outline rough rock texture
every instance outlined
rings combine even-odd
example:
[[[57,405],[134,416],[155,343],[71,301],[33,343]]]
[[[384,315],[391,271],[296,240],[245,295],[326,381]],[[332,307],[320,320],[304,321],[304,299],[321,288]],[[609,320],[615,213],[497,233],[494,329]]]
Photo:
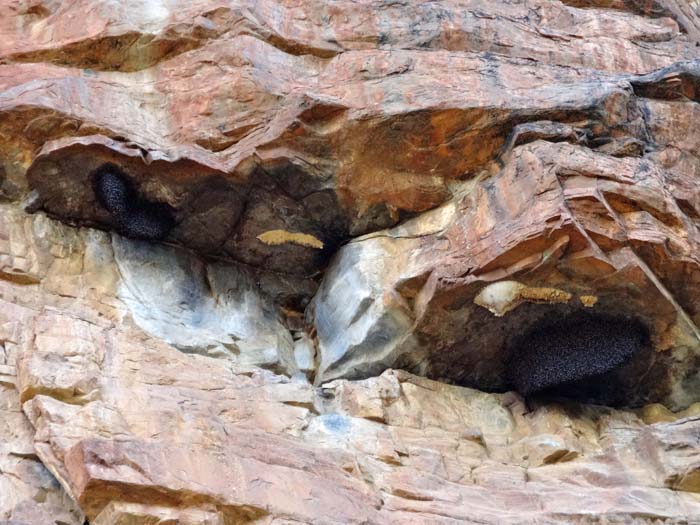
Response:
[[[94,524],[146,523],[175,518],[182,523],[477,523],[567,523],[604,517],[623,524],[627,518],[692,520],[700,514],[700,447],[700,404],[676,415],[653,405],[637,413],[563,403],[526,406],[515,394],[489,394],[392,371],[362,382],[335,381],[317,389],[299,375],[296,379],[236,364],[233,360],[185,353],[136,327],[128,304],[114,299],[122,286],[116,250],[137,249],[143,244],[84,229],[75,231],[39,216],[28,216],[11,205],[3,205],[4,271],[26,276],[21,282],[0,281],[4,302],[2,326],[23,323],[4,338],[20,351],[16,367],[17,399],[35,430],[32,442],[28,430],[22,445],[41,459]],[[173,274],[168,266],[155,266],[141,282],[172,283]],[[79,523],[78,516],[60,518],[66,523]],[[53,485],[52,498],[61,497]]]
[[[627,402],[662,401],[680,408],[698,400],[698,287],[700,282],[698,222],[693,216],[700,203],[691,185],[685,191],[671,182],[680,172],[678,163],[662,169],[649,158],[630,157],[618,158],[577,145],[539,141],[515,148],[503,171],[475,183],[465,197],[382,234],[355,240],[343,248],[327,273],[314,303],[320,346],[320,378],[371,375],[398,362],[426,374],[484,388],[506,388],[503,366],[510,358],[517,336],[542,317],[561,316],[584,307],[594,297],[593,310],[599,313],[626,314],[637,318],[650,329],[655,353],[639,355],[646,358],[633,378]],[[500,318],[475,300],[492,282],[515,278],[526,288],[533,289],[532,298]],[[681,160],[685,154],[675,146],[669,148]],[[648,157],[672,154],[667,150]]]
[[[33,524],[56,523],[82,523],[82,513],[76,503],[69,498],[38,457],[33,444],[34,429],[23,414],[15,384],[16,373],[15,362],[16,354],[12,340],[11,328],[19,331],[17,326],[11,327],[3,315],[2,324],[3,339],[0,372],[0,523],[20,523]],[[3,309],[8,308],[7,303],[2,303]]]
[[[0,8],[0,522],[29,525],[252,524],[439,524],[700,523],[700,2],[681,0],[218,1],[8,0]],[[556,329],[527,338],[532,327],[557,326],[571,315],[637,325],[645,340],[619,366],[588,380],[601,355],[579,359],[587,345]],[[584,382],[556,384],[556,397],[518,395],[551,366],[574,371]]]

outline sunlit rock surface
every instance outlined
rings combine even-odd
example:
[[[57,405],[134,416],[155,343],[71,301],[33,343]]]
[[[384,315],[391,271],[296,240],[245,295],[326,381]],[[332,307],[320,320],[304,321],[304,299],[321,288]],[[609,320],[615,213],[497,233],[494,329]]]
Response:
[[[443,0],[434,2],[334,1],[8,1],[0,4],[0,523],[35,525],[238,524],[489,524],[698,523],[700,516],[700,6],[695,0]],[[576,340],[566,319],[626,320],[643,336],[617,368],[595,354],[578,360],[599,338]],[[106,166],[117,166],[121,185],[95,179]],[[573,383],[548,374],[549,366],[562,367]]]

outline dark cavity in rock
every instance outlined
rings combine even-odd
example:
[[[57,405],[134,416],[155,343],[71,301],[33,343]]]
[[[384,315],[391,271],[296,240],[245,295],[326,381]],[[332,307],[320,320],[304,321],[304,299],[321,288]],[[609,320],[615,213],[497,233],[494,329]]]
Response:
[[[610,372],[617,370],[648,346],[649,334],[645,326],[639,321],[620,316],[594,314],[578,312],[559,319],[539,323],[529,330],[517,344],[507,367],[510,382],[517,391],[524,395],[542,392],[576,397],[577,390],[588,398],[592,390],[607,391],[611,386],[607,383],[611,378]]]
[[[161,240],[165,238],[173,227],[175,223],[173,210],[168,204],[150,201],[140,196],[128,176],[116,166],[112,164],[104,164],[92,176],[92,184],[94,193],[100,205],[109,212],[116,224],[118,231],[126,237],[148,240]]]

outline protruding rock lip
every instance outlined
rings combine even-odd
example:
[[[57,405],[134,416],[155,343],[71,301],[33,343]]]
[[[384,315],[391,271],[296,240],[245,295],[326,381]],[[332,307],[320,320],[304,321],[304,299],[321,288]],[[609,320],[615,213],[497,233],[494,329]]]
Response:
[[[655,98],[669,100],[688,99],[700,102],[700,59],[681,62],[653,72],[635,77],[629,80],[638,96],[648,98]]]
[[[170,158],[157,152],[147,152],[132,144],[116,141],[99,135],[53,141],[46,144],[27,172],[28,183],[37,195],[35,208],[45,211],[49,216],[75,224],[116,230],[126,236],[161,241],[180,220],[178,207],[182,206],[185,181],[192,178],[201,180],[222,174],[211,167],[188,158]],[[121,190],[123,202],[108,202],[106,182],[120,186],[111,190]],[[168,177],[162,176],[166,170]]]
[[[322,508],[325,517],[335,512],[334,521],[338,523],[350,523],[350,511],[341,504],[352,498],[359,503],[352,509],[367,515],[363,522],[374,522],[379,497],[367,493],[363,482],[349,475],[335,462],[327,459],[314,448],[285,438],[247,429],[235,429],[225,444],[218,446],[193,444],[185,448],[174,443],[169,447],[158,442],[131,438],[117,440],[90,438],[80,440],[66,452],[65,466],[70,478],[72,491],[88,516],[94,518],[112,502],[122,500],[183,508],[190,504],[207,504],[226,510],[228,516],[239,518],[231,522],[244,523],[259,519],[289,505],[283,494],[289,488],[283,484],[293,481],[317,485],[317,507],[300,507],[306,512],[299,517],[305,521],[312,519],[308,509]],[[237,487],[255,478],[259,479],[261,465],[266,469],[265,477],[280,483],[269,483],[265,490],[253,490],[241,494]],[[204,466],[184,480],[180,477],[194,462]],[[270,457],[285,457],[285,464],[275,463]],[[328,486],[320,485],[320,479],[329,482]],[[216,465],[226,459],[218,472]],[[141,468],[142,463],[149,466],[147,471]]]
[[[189,157],[172,158],[158,152],[147,152],[135,146],[98,136],[48,142],[28,171],[28,180],[37,197],[33,210],[43,210],[50,216],[70,223],[117,231],[127,237],[158,241],[164,240],[190,248],[204,256],[236,261],[252,267],[297,277],[317,276],[338,245],[347,238],[346,218],[334,192],[326,188],[311,175],[284,163],[257,168],[247,175],[227,172]],[[112,183],[120,184],[127,200],[133,203],[120,203],[121,211],[106,201],[103,194],[106,172],[112,172]],[[282,187],[285,171],[293,170],[299,184],[291,194]],[[293,242],[268,242],[269,232],[289,232]]]

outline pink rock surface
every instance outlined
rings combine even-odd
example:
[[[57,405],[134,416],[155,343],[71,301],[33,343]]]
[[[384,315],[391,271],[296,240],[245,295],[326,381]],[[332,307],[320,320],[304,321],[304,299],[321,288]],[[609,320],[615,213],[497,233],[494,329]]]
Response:
[[[8,1],[0,6],[0,522],[31,525],[248,524],[441,524],[696,523],[700,518],[700,189],[700,4],[681,0],[444,0],[432,2],[336,1]],[[581,311],[634,317],[650,331],[648,345],[630,363],[587,386],[597,392],[561,391],[570,398],[523,397],[510,391],[509,370],[520,337],[540,321]],[[121,222],[95,196],[93,174],[109,162],[123,171],[141,206],[168,204],[175,225],[157,243],[124,238]]]

